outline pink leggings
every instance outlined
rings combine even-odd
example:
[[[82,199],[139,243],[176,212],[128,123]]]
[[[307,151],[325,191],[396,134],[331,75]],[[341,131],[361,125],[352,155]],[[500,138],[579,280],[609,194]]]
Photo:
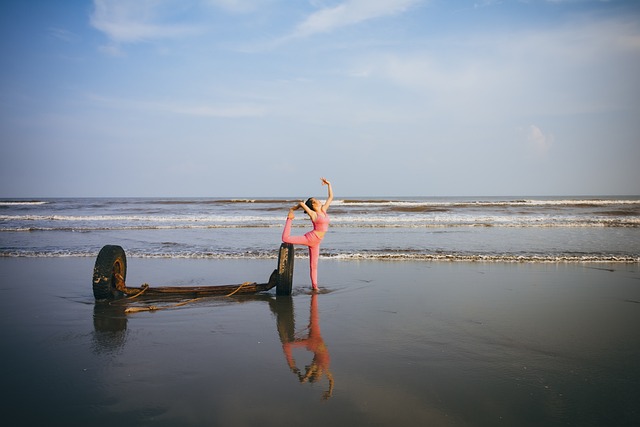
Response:
[[[311,231],[302,236],[290,236],[292,220],[288,218],[287,219],[282,236],[282,242],[308,246],[309,250],[310,268],[310,276],[313,289],[317,289],[317,269],[319,254],[320,242],[323,240],[313,231]]]

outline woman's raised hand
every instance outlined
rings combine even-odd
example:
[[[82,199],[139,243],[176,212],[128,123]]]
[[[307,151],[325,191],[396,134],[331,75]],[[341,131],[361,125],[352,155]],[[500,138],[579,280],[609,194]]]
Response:
[[[323,185],[331,185],[329,181],[325,178],[323,177],[321,178],[322,184]]]

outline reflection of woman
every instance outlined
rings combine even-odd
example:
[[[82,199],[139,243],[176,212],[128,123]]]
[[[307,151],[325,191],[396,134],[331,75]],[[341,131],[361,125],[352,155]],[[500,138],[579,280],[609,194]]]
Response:
[[[329,382],[329,388],[323,395],[324,400],[329,399],[332,395],[334,384],[333,376],[329,369],[330,359],[328,349],[323,340],[320,332],[319,321],[319,317],[317,307],[317,294],[311,294],[310,320],[308,337],[283,342],[283,350],[289,367],[298,377],[301,383],[309,382],[313,383],[321,380],[322,376],[325,374]],[[302,373],[297,367],[292,354],[293,349],[302,347],[315,354],[310,366],[306,366],[306,373]]]
[[[290,209],[287,218],[284,230],[282,236],[282,241],[286,243],[305,245],[309,247],[310,272],[312,287],[314,290],[318,290],[317,281],[317,268],[320,244],[328,228],[329,222],[327,211],[333,199],[333,194],[331,184],[327,179],[321,177],[322,185],[327,185],[328,189],[328,197],[324,205],[314,198],[310,198],[305,202],[300,201],[297,205]],[[314,225],[314,229],[303,236],[290,236],[292,220],[294,219],[294,211],[300,208],[304,209]]]

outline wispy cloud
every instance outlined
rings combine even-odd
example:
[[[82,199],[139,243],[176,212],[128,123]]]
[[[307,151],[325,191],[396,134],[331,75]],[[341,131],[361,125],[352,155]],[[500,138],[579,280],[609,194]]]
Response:
[[[202,32],[202,28],[192,24],[176,24],[167,22],[172,12],[181,8],[180,3],[173,0],[142,0],[138,1],[118,0],[94,0],[94,10],[90,17],[90,22],[92,26],[105,34],[111,42],[119,44],[124,43],[131,43],[188,36]]]
[[[49,35],[59,40],[70,43],[79,41],[80,37],[76,34],[66,29],[62,28],[53,27],[48,29]]]
[[[542,156],[546,155],[552,147],[554,140],[554,136],[551,134],[545,134],[538,126],[534,125],[530,125],[527,130],[527,140],[529,144],[532,149],[537,155]]]
[[[336,6],[324,8],[310,15],[303,21],[297,25],[290,38],[305,37],[315,34],[329,32],[335,29],[386,16],[395,15],[404,12],[414,5],[421,2],[423,0],[348,0]]]
[[[264,7],[265,3],[269,3],[269,0],[203,0],[208,4],[215,7],[218,7],[227,11],[235,13],[245,13],[254,11],[260,8]]]
[[[425,102],[436,104],[441,111],[449,107],[456,111],[463,107],[488,114],[499,109],[503,114],[512,111],[529,114],[577,114],[624,110],[634,107],[638,102],[633,97],[636,92],[625,83],[634,80],[634,72],[640,64],[640,25],[625,19],[598,22],[580,21],[544,30],[512,32],[507,35],[499,30],[485,34],[460,34],[441,41],[452,48],[444,53],[424,48],[405,51],[370,52],[351,58],[349,72],[352,77],[370,80],[382,85],[386,83],[423,95]]]
[[[103,106],[119,110],[126,109],[150,112],[151,113],[166,113],[199,117],[222,118],[232,118],[263,117],[267,112],[266,107],[249,103],[238,103],[218,105],[171,102],[137,100],[109,97],[93,94],[91,94],[87,97],[94,102],[98,103]]]

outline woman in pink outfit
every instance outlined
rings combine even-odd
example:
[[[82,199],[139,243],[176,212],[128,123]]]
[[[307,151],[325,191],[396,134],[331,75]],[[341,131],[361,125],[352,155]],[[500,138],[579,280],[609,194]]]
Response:
[[[327,211],[333,199],[333,193],[331,184],[326,178],[321,178],[323,185],[327,185],[328,189],[328,197],[324,204],[314,198],[310,198],[305,202],[301,201],[289,210],[282,236],[282,242],[308,246],[309,250],[310,268],[310,275],[313,290],[317,290],[317,268],[320,244],[328,228],[329,222]],[[301,208],[307,213],[313,224],[314,229],[302,236],[290,236],[292,220],[294,219],[294,211]]]

